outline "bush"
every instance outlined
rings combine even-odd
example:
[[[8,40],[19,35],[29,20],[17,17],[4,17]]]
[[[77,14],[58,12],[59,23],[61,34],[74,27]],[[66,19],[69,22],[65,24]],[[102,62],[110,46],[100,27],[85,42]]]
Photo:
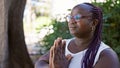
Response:
[[[103,20],[104,18],[103,34],[102,32],[103,36],[102,34],[103,40],[104,42],[110,46],[115,50],[119,57],[120,59],[120,6],[119,8],[120,4],[120,0],[106,0],[106,2],[102,3],[98,3],[94,2],[93,4],[100,6],[103,10],[103,16],[104,14]]]
[[[54,32],[51,34],[45,36],[43,40],[44,43],[43,44],[44,46],[42,47],[45,47],[47,51],[48,51],[53,44],[55,39],[59,38],[57,37],[63,37],[61,38],[66,39],[72,37],[68,29],[67,23],[65,22],[59,22],[55,20],[54,19],[52,23]]]

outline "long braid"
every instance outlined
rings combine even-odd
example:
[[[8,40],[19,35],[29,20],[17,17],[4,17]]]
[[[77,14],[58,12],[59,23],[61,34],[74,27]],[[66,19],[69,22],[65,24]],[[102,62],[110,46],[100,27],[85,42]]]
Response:
[[[96,30],[95,30],[93,39],[89,45],[89,47],[85,54],[85,56],[83,58],[82,68],[93,68],[93,64],[94,64],[95,57],[100,46],[101,41],[102,27],[102,16],[103,18],[101,9],[89,3],[83,3],[85,4],[93,7],[91,11],[89,11],[93,13],[92,17],[93,19],[97,19],[99,21],[96,27]]]

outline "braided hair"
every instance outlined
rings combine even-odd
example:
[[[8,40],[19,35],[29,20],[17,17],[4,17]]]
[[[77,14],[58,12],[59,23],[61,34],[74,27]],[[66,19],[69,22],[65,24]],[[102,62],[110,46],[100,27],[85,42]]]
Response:
[[[83,56],[82,68],[93,68],[93,64],[94,64],[95,57],[100,46],[101,41],[102,27],[102,23],[103,19],[102,21],[103,18],[101,9],[89,3],[83,3],[90,6],[92,7],[92,8],[90,12],[92,13],[92,19],[97,19],[98,21],[98,23],[95,30],[93,39],[89,45],[89,47],[85,54],[84,58]]]
[[[90,11],[92,14],[92,18],[93,20],[96,19],[98,20],[98,25],[97,23],[96,28],[93,36],[94,36],[92,40],[89,45],[89,47],[84,56],[82,62],[82,66],[80,67],[85,68],[93,68],[93,64],[94,64],[95,57],[100,46],[101,41],[102,27],[102,23],[103,19],[102,21],[103,17],[102,14],[102,10],[99,8],[89,3],[82,3],[84,4],[92,7]],[[75,7],[80,6],[80,4],[78,5]]]

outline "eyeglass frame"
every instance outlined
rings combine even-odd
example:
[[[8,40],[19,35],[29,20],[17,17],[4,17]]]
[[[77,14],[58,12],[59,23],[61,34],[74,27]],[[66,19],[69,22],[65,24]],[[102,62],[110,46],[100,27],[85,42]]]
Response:
[[[66,16],[66,21],[69,22],[73,19],[76,21],[80,21],[81,18],[86,18],[91,17],[90,14],[86,15],[77,14],[73,16],[69,14]],[[77,16],[77,15],[81,16],[77,19],[75,16]],[[69,21],[68,19],[69,17]],[[70,19],[70,17],[71,17],[71,18]]]

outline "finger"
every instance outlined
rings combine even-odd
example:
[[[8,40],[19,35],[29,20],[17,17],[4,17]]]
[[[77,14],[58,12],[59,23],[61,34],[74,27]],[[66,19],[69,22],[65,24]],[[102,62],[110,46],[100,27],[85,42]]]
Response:
[[[56,41],[56,44],[58,48],[61,48],[62,42],[62,38],[58,37]]]
[[[62,37],[58,37],[57,39],[57,43],[58,47],[62,49],[63,44]]]
[[[52,57],[53,53],[53,45],[50,49],[50,57]]]
[[[62,42],[62,38],[57,38],[54,42],[54,48],[55,46],[54,52],[55,54],[54,59],[58,60],[62,59],[62,48],[61,50]]]
[[[58,51],[59,51],[58,46],[58,40],[55,40],[54,43],[53,48],[54,46],[53,51],[56,56]]]
[[[58,53],[59,51],[61,54],[62,50],[61,52],[62,48],[61,45],[62,47],[62,38],[57,38],[55,42],[55,46]]]
[[[57,49],[60,48],[60,43],[59,45],[60,41],[61,40],[57,39],[54,41],[54,44],[55,50],[59,50]]]
[[[50,50],[51,57],[53,58],[57,52],[56,51],[55,46],[52,46]]]
[[[72,55],[68,54],[66,57],[67,60],[70,64],[71,59],[73,58]]]
[[[66,55],[65,54],[65,51],[66,41],[63,40],[62,43],[62,47],[61,45],[62,49],[62,54]]]
[[[57,42],[56,41],[55,39],[54,42],[53,46],[55,46]]]
[[[52,53],[51,62],[51,67],[49,68],[53,68],[54,66],[55,57],[56,53],[55,46],[53,46],[51,52],[52,52],[51,55]]]
[[[50,52],[49,63],[50,68],[52,68],[53,62],[53,45],[50,50]]]
[[[60,59],[60,48],[58,46],[58,40],[57,38],[54,42],[53,49],[52,47],[53,51],[53,61],[55,64],[56,60]]]
[[[50,57],[49,62],[51,67],[53,64],[53,60],[54,56],[53,49],[55,47],[52,46],[50,50]]]

